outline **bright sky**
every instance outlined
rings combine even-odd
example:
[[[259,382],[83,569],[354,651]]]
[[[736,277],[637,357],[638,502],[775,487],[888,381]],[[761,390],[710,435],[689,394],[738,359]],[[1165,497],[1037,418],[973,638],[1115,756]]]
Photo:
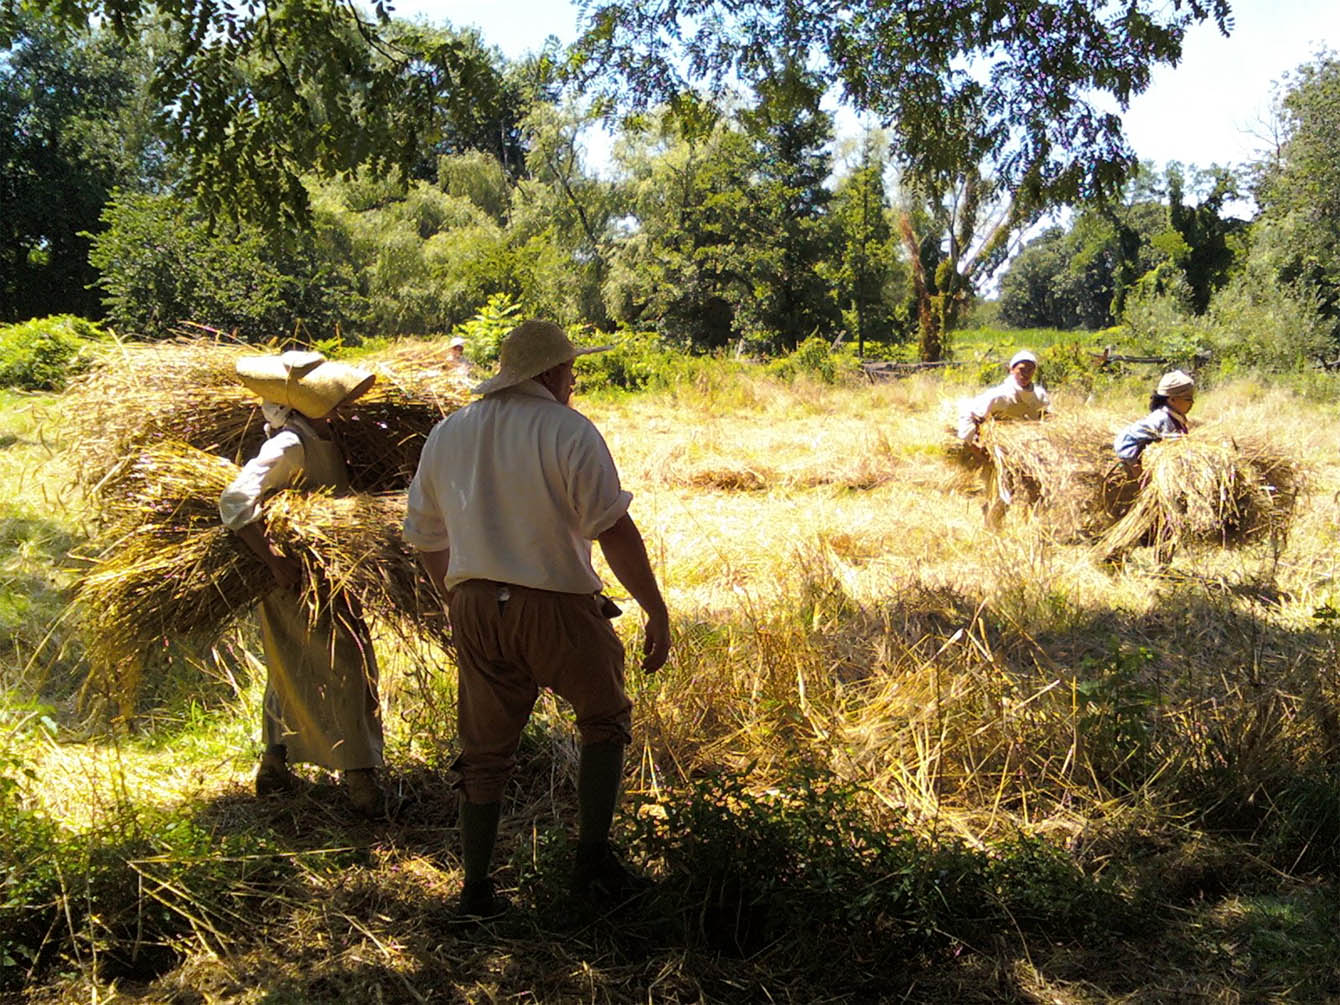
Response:
[[[1324,48],[1340,51],[1340,4],[1333,0],[1231,0],[1235,25],[1228,39],[1206,23],[1189,32],[1181,65],[1159,69],[1148,92],[1136,99],[1124,119],[1129,140],[1138,157],[1161,165],[1170,160],[1201,166],[1234,164],[1251,158],[1263,145],[1253,133],[1264,134],[1273,83]],[[568,44],[576,38],[577,7],[566,0],[394,0],[397,15],[478,28],[485,40],[512,59],[538,49],[549,34]]]

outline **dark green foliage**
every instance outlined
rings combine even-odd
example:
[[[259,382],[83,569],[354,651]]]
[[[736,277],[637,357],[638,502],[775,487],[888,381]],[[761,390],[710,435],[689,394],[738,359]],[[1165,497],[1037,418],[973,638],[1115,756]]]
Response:
[[[801,64],[823,66],[821,89],[835,84],[858,109],[871,110],[896,131],[895,153],[907,173],[942,190],[969,165],[989,163],[1008,190],[1066,198],[1115,189],[1132,163],[1117,114],[1100,112],[1092,97],[1103,92],[1123,104],[1148,87],[1153,65],[1178,61],[1186,28],[1212,17],[1224,31],[1231,23],[1227,0],[1171,7],[1149,0],[1137,0],[1117,8],[1097,4],[1037,5],[1018,0],[996,3],[837,3],[832,0],[773,0],[745,5],[706,0],[688,5],[582,5],[591,17],[577,50],[578,71],[607,96],[640,106],[667,100],[699,82],[722,89],[737,79],[756,87],[771,77],[771,53],[785,50]],[[986,76],[965,69],[978,63],[991,66]]]
[[[701,120],[688,126],[679,118],[663,115],[631,124],[626,148],[618,152],[628,179],[625,185],[628,208],[638,221],[638,230],[618,245],[605,295],[614,319],[629,325],[655,326],[662,336],[706,350],[725,349],[736,335],[737,306],[746,289],[747,266],[738,260],[736,242],[747,232],[752,152],[748,139],[711,106],[694,105]]]
[[[0,322],[65,312],[93,317],[101,314],[96,292],[89,288],[97,276],[88,261],[89,233],[100,229],[99,215],[114,186],[138,187],[152,183],[160,167],[158,145],[152,136],[152,113],[142,100],[151,64],[143,47],[121,45],[105,30],[77,40],[63,36],[58,22],[27,11],[13,22],[7,51],[0,49]]]
[[[898,244],[890,224],[890,208],[884,184],[885,159],[877,147],[877,135],[868,132],[863,139],[859,164],[837,182],[831,208],[837,246],[831,270],[835,295],[845,331],[855,339],[858,355],[864,355],[867,341],[894,342],[907,338],[906,319],[900,310],[907,294],[908,272],[897,257]]]
[[[92,344],[106,337],[97,324],[71,315],[58,315],[11,325],[0,325],[0,386],[32,391],[63,389],[68,378],[86,369],[90,363],[90,351]]]
[[[747,956],[767,950],[780,967],[832,982],[833,990],[848,994],[958,944],[1030,932],[1058,939],[1081,939],[1119,930],[1129,919],[1129,907],[1106,884],[1089,879],[1065,853],[1039,839],[1020,837],[979,852],[951,838],[930,839],[897,820],[875,825],[861,808],[859,791],[820,774],[802,772],[762,795],[729,778],[708,779],[636,811],[633,846],[661,878],[658,898],[682,927],[689,942]]]
[[[1255,197],[1261,207],[1260,252],[1271,262],[1283,282],[1297,286],[1316,299],[1320,312],[1329,324],[1331,341],[1340,345],[1340,131],[1335,127],[1340,110],[1340,58],[1329,52],[1298,69],[1288,80],[1279,111],[1284,140],[1275,159],[1263,165]]]
[[[746,213],[736,224],[743,229],[736,237],[733,261],[745,289],[735,296],[738,328],[753,342],[771,349],[794,349],[804,338],[815,336],[831,340],[840,321],[836,305],[817,266],[833,257],[832,232],[828,216],[831,195],[824,183],[829,172],[829,147],[833,138],[831,117],[819,107],[824,92],[817,76],[790,59],[775,57],[771,73],[756,85],[758,99],[753,107],[740,111],[739,121],[753,148]]]
[[[1116,239],[1110,226],[1096,214],[1079,216],[1069,231],[1054,226],[1035,238],[1010,262],[1000,281],[1000,317],[1005,323],[1020,327],[1101,328],[1111,323],[1110,310],[1113,299],[1117,256]]]
[[[347,260],[339,257],[340,234],[328,230],[309,234],[291,245],[275,242],[260,228],[247,224],[213,226],[186,202],[173,195],[136,195],[121,193],[103,212],[107,229],[96,237],[89,258],[101,272],[99,281],[110,320],[123,331],[147,338],[167,337],[183,320],[205,324],[255,340],[294,335],[311,339],[331,336],[339,326],[357,331],[365,311]]]
[[[825,180],[829,171],[830,117],[819,108],[820,94],[811,75],[781,59],[776,71],[752,105],[730,120],[710,105],[685,103],[678,115],[662,115],[635,122],[622,158],[629,175],[629,208],[638,225],[615,252],[605,294],[613,318],[626,324],[654,325],[665,337],[707,350],[721,350],[740,337],[764,352],[790,349],[812,334],[832,339],[841,320],[829,274],[834,273],[835,232]]]
[[[1001,280],[1001,318],[1011,325],[1098,329],[1121,319],[1129,297],[1164,293],[1172,283],[1184,288],[1187,311],[1200,315],[1208,309],[1212,295],[1224,287],[1241,264],[1245,248],[1246,222],[1225,214],[1225,207],[1237,194],[1235,177],[1220,168],[1194,172],[1172,163],[1160,179],[1144,168],[1127,186],[1125,203],[1107,202],[1083,207],[1068,229],[1049,228],[1011,261]]]

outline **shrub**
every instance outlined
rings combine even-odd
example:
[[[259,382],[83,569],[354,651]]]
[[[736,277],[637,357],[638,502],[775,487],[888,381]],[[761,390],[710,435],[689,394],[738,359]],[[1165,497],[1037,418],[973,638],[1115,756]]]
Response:
[[[578,358],[577,369],[582,389],[587,391],[609,388],[632,390],[669,387],[685,376],[689,368],[689,356],[668,345],[654,332],[619,332],[612,350]]]
[[[1076,341],[1051,345],[1039,352],[1038,380],[1048,389],[1067,388],[1085,393],[1091,391],[1098,380],[1100,372],[1090,354],[1092,350]]]
[[[1142,354],[1167,357],[1173,365],[1190,366],[1197,357],[1202,357],[1210,353],[1212,340],[1208,322],[1192,314],[1189,304],[1190,290],[1184,278],[1179,275],[1170,277],[1164,276],[1162,283],[1142,281],[1126,299],[1123,318],[1132,340]]]
[[[1128,914],[1125,903],[1109,886],[1088,877],[1064,851],[1038,839],[1020,836],[982,852],[951,838],[930,839],[900,821],[875,823],[861,806],[859,790],[816,769],[803,769],[763,794],[750,792],[739,779],[712,778],[643,808],[635,817],[638,836],[629,846],[644,849],[663,875],[662,894],[690,932],[712,948],[748,954],[785,943],[779,956],[808,973],[823,972],[839,986],[905,963],[914,956],[1023,929],[1062,939],[1109,931]]]
[[[477,366],[488,367],[497,362],[502,341],[506,335],[521,322],[520,305],[507,293],[495,293],[489,297],[484,306],[470,320],[458,325],[452,333],[464,339],[466,357]]]
[[[70,315],[57,315],[0,327],[0,385],[27,390],[61,390],[70,377],[88,368],[91,361],[90,350],[93,344],[105,338],[105,333],[93,322]]]
[[[1315,296],[1309,296],[1284,283],[1259,266],[1251,266],[1215,295],[1209,308],[1210,335],[1216,358],[1228,373],[1239,367],[1251,367],[1275,371],[1299,370],[1310,360],[1324,356],[1327,348],[1327,324],[1320,314]]]
[[[790,380],[803,374],[827,383],[835,383],[841,376],[855,372],[859,365],[853,352],[847,348],[834,350],[826,339],[811,336],[800,343],[794,351],[771,362],[766,369],[769,374],[784,380]]]

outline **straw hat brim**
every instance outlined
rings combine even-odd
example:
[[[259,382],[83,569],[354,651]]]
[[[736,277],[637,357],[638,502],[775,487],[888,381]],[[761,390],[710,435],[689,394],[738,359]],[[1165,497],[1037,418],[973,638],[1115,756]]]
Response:
[[[236,369],[239,378],[244,385],[261,397],[295,409],[308,418],[317,419],[323,418],[339,405],[356,399],[368,391],[375,382],[375,374],[337,362],[325,360],[317,354],[286,353],[282,356],[247,357],[237,360]]]
[[[531,372],[523,372],[517,369],[502,368],[497,375],[479,384],[473,389],[473,393],[482,395],[514,386],[568,360],[581,356],[613,349],[614,345],[575,348],[570,355],[565,355],[563,359],[555,360]]]

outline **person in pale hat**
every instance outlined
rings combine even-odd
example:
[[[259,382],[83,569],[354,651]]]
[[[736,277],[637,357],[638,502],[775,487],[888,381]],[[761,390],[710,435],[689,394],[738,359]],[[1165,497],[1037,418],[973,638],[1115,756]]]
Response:
[[[491,917],[507,905],[494,889],[490,869],[506,782],[513,770],[521,735],[541,688],[548,688],[572,705],[582,743],[577,782],[579,833],[571,883],[574,896],[588,901],[619,902],[641,891],[646,881],[627,870],[610,846],[609,834],[618,798],[624,749],[631,739],[631,703],[624,688],[624,649],[609,620],[620,612],[604,595],[591,561],[591,543],[597,541],[613,574],[645,613],[642,669],[652,673],[666,662],[670,641],[668,613],[607,445],[595,426],[570,406],[575,357],[611,347],[577,348],[553,321],[528,320],[509,332],[501,347],[498,373],[474,388],[482,397],[437,423],[425,445],[409,492],[404,534],[447,604],[458,669],[460,832],[464,877],[459,909],[466,917]]]
[[[465,355],[465,348],[466,344],[464,338],[458,336],[452,338],[448,344],[449,364],[451,368],[450,372],[452,377],[459,382],[464,383],[468,382],[470,378],[470,364]]]
[[[378,669],[368,630],[360,614],[342,595],[323,595],[315,620],[301,598],[302,566],[268,539],[262,515],[266,496],[297,483],[309,488],[328,487],[340,495],[350,488],[345,459],[331,433],[330,418],[370,388],[375,375],[322,357],[319,353],[292,351],[279,356],[245,357],[235,365],[241,382],[261,397],[268,439],[219,497],[220,519],[267,565],[276,585],[261,601],[259,615],[267,675],[263,714],[264,749],[254,783],[259,796],[292,790],[297,783],[288,766],[292,763],[313,763],[342,773],[349,799],[360,812],[373,817],[385,812],[385,799],[375,773],[382,766],[383,738],[377,690]]]
[[[1035,354],[1027,349],[1020,349],[1009,361],[1007,376],[1001,384],[987,389],[961,405],[957,433],[965,449],[983,463],[983,474],[987,496],[983,511],[988,526],[999,527],[1016,488],[998,475],[998,465],[994,464],[978,437],[983,423],[990,421],[1041,420],[1050,409],[1050,399],[1044,387],[1034,379],[1038,362]]]
[[[1141,457],[1148,443],[1187,435],[1189,429],[1188,414],[1194,403],[1195,381],[1190,375],[1178,369],[1162,374],[1149,401],[1149,414],[1122,430],[1114,439],[1114,450],[1132,479],[1138,480],[1142,474]]]

